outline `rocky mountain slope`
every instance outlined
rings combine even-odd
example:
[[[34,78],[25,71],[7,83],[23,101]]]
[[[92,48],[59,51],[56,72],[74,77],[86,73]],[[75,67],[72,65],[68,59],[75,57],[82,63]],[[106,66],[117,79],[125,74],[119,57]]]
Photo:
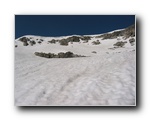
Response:
[[[136,76],[135,72],[136,68],[136,44],[135,29],[135,25],[133,25],[121,30],[116,30],[108,33],[96,35],[78,35],[55,37],[46,37],[30,35],[23,36],[15,40],[15,105],[19,106],[38,105],[48,105],[52,106],[59,105],[95,105],[135,105],[136,103],[135,96],[136,98]]]

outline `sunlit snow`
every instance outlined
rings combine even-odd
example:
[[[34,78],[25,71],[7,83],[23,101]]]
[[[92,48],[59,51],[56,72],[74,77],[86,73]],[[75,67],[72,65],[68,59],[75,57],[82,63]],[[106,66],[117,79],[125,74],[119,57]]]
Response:
[[[31,46],[23,46],[22,42],[18,41],[18,39],[15,40],[15,45],[19,45],[15,49],[15,105],[20,106],[41,106],[45,105],[52,106],[79,106],[90,105],[103,106],[107,105],[111,106],[118,105],[136,105],[135,99],[136,97],[136,58],[136,46],[129,43],[129,38],[125,40],[121,37],[119,38],[122,40],[115,39],[111,39],[101,40],[101,38],[97,38],[93,37],[88,43],[78,42],[72,42],[74,43],[67,46],[63,46],[58,43],[54,44],[48,44],[49,40],[55,39],[59,40],[66,37],[44,37],[28,35],[30,36],[25,37],[32,37],[36,42],[36,39],[43,39],[44,41],[40,44],[36,43],[35,45]],[[88,56],[87,57],[71,58],[46,58],[35,56],[33,52],[57,53],[62,52],[70,51],[76,54]],[[124,47],[113,49],[113,45],[118,41],[127,41]],[[92,45],[92,41],[96,40],[98,40],[102,43],[98,45]],[[96,51],[96,53],[92,53],[92,51]]]

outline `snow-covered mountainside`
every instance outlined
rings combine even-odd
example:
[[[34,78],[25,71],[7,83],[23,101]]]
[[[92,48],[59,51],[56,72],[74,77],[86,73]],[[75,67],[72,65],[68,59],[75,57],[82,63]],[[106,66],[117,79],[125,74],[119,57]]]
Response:
[[[69,106],[100,105],[107,105],[111,106],[122,105],[136,105],[136,46],[135,29],[135,25],[129,27],[122,30],[113,31],[108,33],[96,35],[88,35],[84,36],[76,35],[71,36],[51,37],[45,37],[29,35],[23,36],[15,40],[15,105],[20,106],[44,106],[42,105],[55,106],[59,105],[62,106]],[[79,56],[79,57],[69,56],[65,56],[62,54],[60,58],[60,53],[66,53],[67,51]],[[35,52],[39,52],[40,56],[36,56]],[[80,56],[87,56],[85,57],[80,57]]]

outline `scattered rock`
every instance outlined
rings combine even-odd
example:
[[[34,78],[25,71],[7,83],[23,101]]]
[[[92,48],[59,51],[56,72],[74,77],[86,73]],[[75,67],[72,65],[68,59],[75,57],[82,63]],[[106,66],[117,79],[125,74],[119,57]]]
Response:
[[[128,43],[126,41],[124,42],[121,41],[116,43],[113,45],[118,47],[122,47],[126,44],[124,43]],[[114,47],[114,48],[115,48],[116,47]]]
[[[24,42],[30,41],[29,38],[25,37],[23,37],[19,39],[19,41]]]
[[[60,45],[62,45],[67,46],[70,41],[72,45],[74,41],[75,42],[80,42],[80,37],[76,36],[71,36],[73,37],[69,37],[65,39],[63,39],[59,41]]]
[[[104,41],[105,38],[106,39],[113,39],[119,37],[117,36],[122,36],[122,32],[121,31],[117,31],[109,34],[106,34],[102,35]]]
[[[30,41],[30,45],[32,46],[37,43],[33,40],[34,41]]]
[[[132,37],[129,41],[130,43],[135,42],[135,39],[133,38]]]
[[[134,44],[135,40],[136,39],[133,38],[129,39],[129,41],[132,47]]]
[[[76,36],[71,36],[73,37],[68,37],[66,40],[69,42],[80,42],[80,37]]]
[[[26,37],[23,37],[18,40],[24,43],[23,44],[24,46],[28,46],[28,44],[29,46],[28,41],[30,41],[30,39]]]
[[[51,39],[53,40],[47,42],[55,44],[56,42],[56,40],[55,39]]]
[[[92,44],[95,45],[99,45],[100,43],[98,39],[97,41],[93,41]]]
[[[125,38],[126,39],[130,37],[134,37],[135,35],[135,25],[132,25],[130,26],[124,30],[123,29],[123,34]]]
[[[89,36],[84,36],[80,38],[81,40],[86,41],[91,40],[91,37]]]
[[[39,41],[37,42],[40,44],[43,42]]]
[[[106,33],[99,36],[94,37],[97,38],[102,38],[102,40],[109,39],[113,39],[121,36],[125,37],[123,38],[126,39],[130,37],[134,37],[135,35],[135,25],[131,25],[133,26],[130,26],[123,30],[117,31],[115,31],[111,33]]]

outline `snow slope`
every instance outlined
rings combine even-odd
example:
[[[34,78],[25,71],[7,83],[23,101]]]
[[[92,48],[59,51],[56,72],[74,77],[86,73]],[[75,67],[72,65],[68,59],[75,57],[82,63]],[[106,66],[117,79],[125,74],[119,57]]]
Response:
[[[69,36],[59,37],[49,37],[31,36],[25,36],[28,37],[32,37],[36,42],[36,39],[43,39],[44,41],[40,44],[36,43],[35,45],[31,46],[23,46],[19,39],[19,38],[15,40],[15,44],[19,46],[15,48],[15,105],[20,106],[30,106],[28,105],[37,106],[55,106],[59,105],[64,106],[71,106],[98,105],[103,106],[107,105],[111,106],[126,105],[136,105],[136,66],[136,46],[129,43],[129,38],[125,40],[121,37],[118,39],[109,39],[103,40],[100,38],[95,38],[95,35],[88,43],[78,42],[72,42],[74,43],[67,46],[63,46],[58,43],[54,44],[48,44],[48,40],[66,38]],[[34,52],[56,53],[61,52],[65,52],[70,51],[76,54],[85,55],[89,57],[69,58],[46,58],[35,56]],[[112,45],[118,41],[127,41],[124,47],[114,49]],[[102,43],[99,45],[92,45],[92,41],[95,41],[98,40]],[[92,51],[96,51],[96,54],[92,53]]]

